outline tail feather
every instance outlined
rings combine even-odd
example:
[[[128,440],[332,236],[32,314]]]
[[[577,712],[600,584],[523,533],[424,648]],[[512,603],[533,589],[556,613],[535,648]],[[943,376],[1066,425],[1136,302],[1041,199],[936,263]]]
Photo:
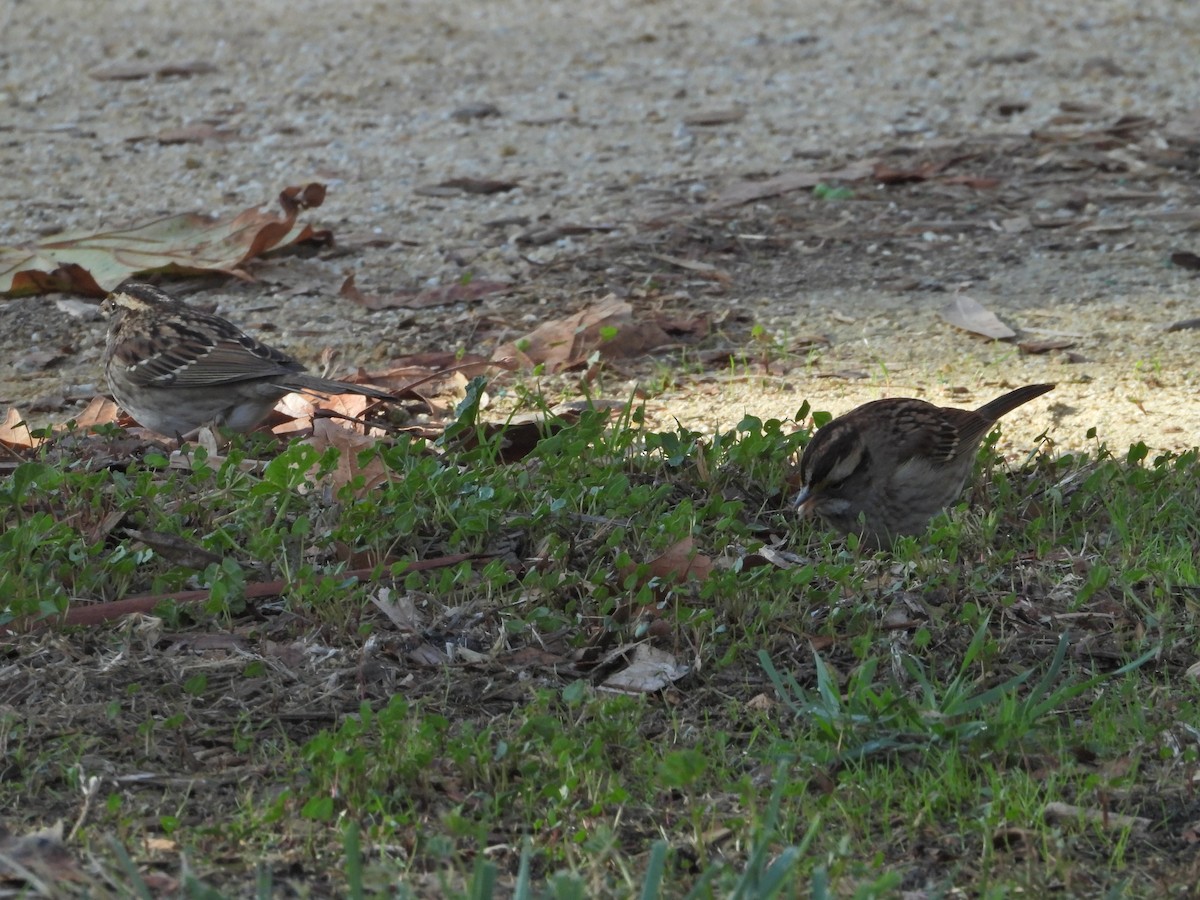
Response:
[[[1034,384],[1021,387],[1007,393],[983,405],[976,410],[977,414],[993,422],[1014,409],[1048,392],[1054,388],[1055,384]]]
[[[279,382],[279,386],[290,391],[322,395],[333,395],[349,393],[357,394],[384,401],[397,401],[398,399],[394,394],[364,385],[327,379],[305,373],[300,375],[290,377]]]

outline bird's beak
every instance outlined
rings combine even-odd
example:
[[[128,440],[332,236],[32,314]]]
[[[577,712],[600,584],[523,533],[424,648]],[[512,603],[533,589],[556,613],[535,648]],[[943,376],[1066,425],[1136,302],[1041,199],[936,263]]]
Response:
[[[811,490],[808,486],[804,486],[795,496],[792,501],[793,507],[797,510],[800,517],[805,518],[812,515],[815,498]]]

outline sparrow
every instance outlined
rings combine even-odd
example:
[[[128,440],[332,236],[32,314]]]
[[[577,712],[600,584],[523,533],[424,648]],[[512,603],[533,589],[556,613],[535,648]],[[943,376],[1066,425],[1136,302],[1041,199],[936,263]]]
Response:
[[[225,318],[201,311],[149,284],[127,280],[111,292],[100,307],[110,319],[103,362],[106,380],[116,402],[142,426],[168,436],[185,437],[207,424],[245,433],[260,423],[283,395],[296,391],[317,395],[353,393],[381,400],[395,400],[393,395],[371,387],[323,378],[307,373],[300,361],[247,335]]]
[[[792,502],[803,516],[816,515],[842,533],[859,533],[869,547],[888,549],[898,536],[922,533],[931,519],[957,499],[972,469],[979,444],[1001,416],[1053,389],[1053,384],[1037,384],[1020,387],[973,410],[937,406],[923,400],[908,398],[885,399],[866,403],[820,427],[806,447],[800,462],[801,489]]]

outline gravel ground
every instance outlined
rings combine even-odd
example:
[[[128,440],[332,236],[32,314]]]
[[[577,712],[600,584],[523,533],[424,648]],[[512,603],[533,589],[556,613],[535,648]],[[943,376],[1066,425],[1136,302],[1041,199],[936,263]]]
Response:
[[[552,4],[541,0],[376,4],[259,0],[195,3],[11,0],[1,9],[0,242],[19,243],[63,229],[100,229],[190,210],[226,215],[272,200],[285,185],[321,180],[331,191],[315,218],[339,238],[336,252],[266,261],[253,269],[257,284],[207,283],[221,310],[250,326],[271,325],[269,340],[311,360],[327,344],[366,366],[406,352],[464,346],[485,351],[561,307],[571,309],[611,288],[612,271],[580,268],[572,279],[544,280],[548,267],[648,241],[646,223],[701,210],[731,184],[785,173],[826,169],[891,150],[931,152],[983,136],[1029,148],[1035,134],[1063,121],[1110,124],[1123,116],[1150,117],[1135,146],[1097,149],[1129,179],[1147,178],[1147,154],[1200,138],[1194,104],[1200,90],[1200,4],[1166,0],[1071,2],[741,2]],[[976,235],[971,267],[922,256],[927,232],[885,249],[893,273],[911,260],[913,278],[937,281],[938,291],[922,292],[868,275],[864,261],[881,243],[864,236],[837,272],[811,227],[767,259],[742,257],[716,305],[746,311],[782,344],[813,331],[832,339],[823,375],[857,369],[868,377],[816,378],[807,366],[770,376],[693,379],[655,401],[654,411],[700,428],[734,423],[744,412],[789,416],[805,396],[834,411],[876,396],[912,393],[963,405],[986,401],[1005,384],[1052,378],[1063,383],[1053,396],[1021,411],[1009,434],[1027,440],[1048,426],[1061,446],[1085,445],[1089,426],[1115,445],[1140,438],[1160,447],[1193,446],[1200,431],[1196,331],[1164,332],[1165,324],[1197,315],[1197,280],[1165,262],[1171,250],[1195,247],[1195,169],[1158,166],[1149,218],[1122,218],[1130,231],[1067,254],[1032,238],[1007,257],[987,253],[987,234]],[[0,345],[13,364],[0,370],[0,402],[34,410],[30,420],[61,420],[98,387],[103,323],[36,297],[0,304]],[[453,283],[465,273],[529,286],[518,303],[370,314],[335,296],[348,270],[369,290]],[[984,344],[940,322],[934,311],[961,288],[1021,328],[1075,334],[1081,359],[1017,356],[1010,346]],[[92,77],[113,65],[184,65],[199,59],[212,71],[117,81]],[[428,187],[463,177],[516,181],[514,190],[484,196]],[[199,143],[164,144],[154,137],[169,128],[210,124],[225,134]],[[743,225],[767,226],[799,207],[773,200],[746,206]],[[530,231],[568,224],[606,228],[540,245],[519,242]],[[1098,218],[1125,201],[1108,195],[1079,201]]]

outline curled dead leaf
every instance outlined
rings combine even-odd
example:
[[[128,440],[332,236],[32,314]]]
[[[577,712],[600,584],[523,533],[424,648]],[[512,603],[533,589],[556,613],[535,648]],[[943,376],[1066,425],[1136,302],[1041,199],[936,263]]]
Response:
[[[607,359],[638,356],[669,341],[668,335],[654,323],[635,323],[632,316],[632,306],[614,295],[609,295],[574,315],[546,322],[521,339],[501,346],[495,352],[493,359],[515,358],[525,369],[542,364],[548,374],[566,371],[583,366],[595,351]]]
[[[702,582],[708,578],[714,567],[713,561],[696,549],[694,539],[689,536],[668,547],[662,554],[647,563],[647,572],[650,577],[657,578],[668,583],[681,583],[687,580]]]
[[[4,421],[0,423],[0,445],[6,446],[13,449],[33,449],[43,444],[45,439],[34,437],[26,423],[25,416],[19,412],[16,408],[10,407],[5,416]]]
[[[54,291],[75,292],[101,296],[130,276],[158,272],[181,274],[220,272],[246,278],[243,266],[250,260],[280,246],[312,240],[329,240],[330,234],[296,222],[300,212],[320,206],[325,196],[325,186],[318,183],[285,188],[277,198],[284,211],[282,216],[251,207],[231,218],[215,219],[193,213],[172,216],[123,229],[95,232],[60,233],[26,245],[0,246],[0,294],[13,296]]]
[[[333,470],[327,477],[327,481],[336,491],[360,478],[363,482],[354,490],[355,496],[363,497],[389,478],[388,469],[377,455],[370,455],[365,463],[360,461],[360,454],[378,444],[377,438],[367,435],[359,434],[341,426],[331,418],[315,418],[313,422],[313,434],[306,442],[323,453],[327,449],[334,446],[339,452],[338,462]]]
[[[1050,339],[1022,341],[1017,345],[1022,353],[1034,355],[1046,353],[1055,350],[1069,349],[1075,346],[1076,341],[1066,338],[1050,338]]]
[[[607,677],[600,687],[610,691],[634,695],[661,691],[689,673],[690,667],[677,661],[673,654],[643,643],[636,646],[628,666]]]
[[[938,312],[942,319],[958,328],[996,340],[1007,340],[1016,336],[1016,332],[1000,321],[996,315],[973,299],[964,295],[956,297]]]

